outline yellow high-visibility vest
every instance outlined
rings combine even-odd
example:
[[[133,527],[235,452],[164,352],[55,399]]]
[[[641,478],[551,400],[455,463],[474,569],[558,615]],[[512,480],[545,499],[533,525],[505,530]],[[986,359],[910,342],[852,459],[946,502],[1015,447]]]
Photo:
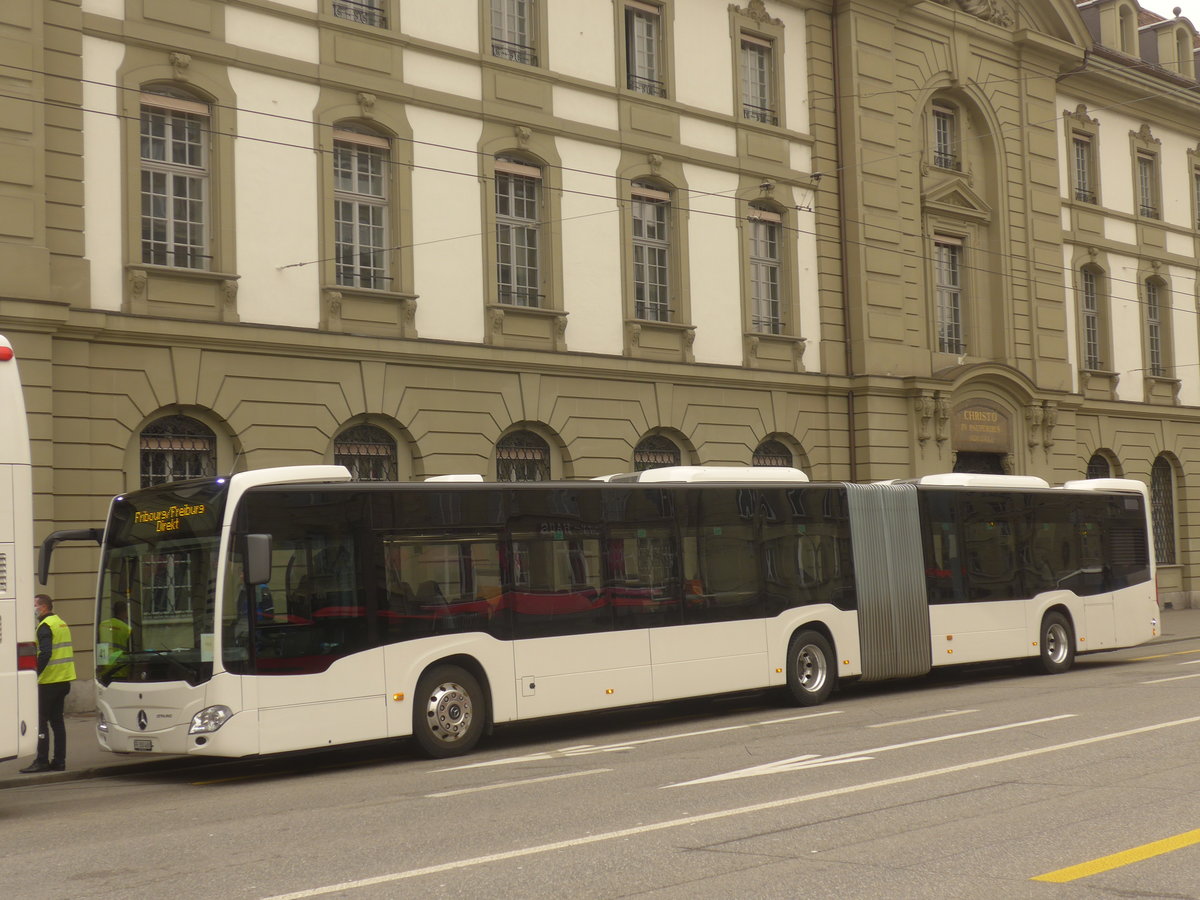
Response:
[[[52,650],[48,663],[38,677],[38,684],[47,684],[73,681],[76,677],[71,636],[69,626],[58,616],[53,614],[44,618],[39,625],[44,624],[51,626]]]

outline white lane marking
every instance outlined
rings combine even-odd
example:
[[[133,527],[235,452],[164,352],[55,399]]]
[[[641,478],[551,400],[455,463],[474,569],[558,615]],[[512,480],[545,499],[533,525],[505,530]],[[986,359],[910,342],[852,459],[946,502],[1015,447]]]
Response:
[[[440,798],[487,791],[511,787],[516,787],[590,775],[610,772],[614,770],[607,768],[596,769],[520,780],[497,783],[483,786],[438,792],[424,795],[428,798]]]
[[[1200,665],[1200,660],[1188,660],[1177,664],[1181,666]]]
[[[895,750],[925,745],[1056,721],[1073,717],[1073,713],[1055,716],[921,739],[824,757],[813,755],[799,757],[768,763],[680,783],[665,785],[664,788],[682,787],[800,770],[837,764],[844,762],[869,760],[875,758],[871,754],[878,754]]]
[[[842,710],[828,710],[819,712],[778,719],[669,735],[605,745],[579,745],[520,756],[490,760],[433,770],[437,772],[445,772],[546,760],[566,757],[627,750],[635,746],[747,729],[760,726],[790,722],[841,714]]]
[[[1200,722],[1200,715],[1018,752],[890,778],[695,815],[544,844],[308,889],[268,897],[263,900],[296,900],[394,882],[562,850],[745,815],[937,777],[1014,761]]]
[[[914,723],[949,717],[978,712],[980,710],[974,709],[968,709],[964,710],[955,710],[942,713],[925,716],[879,723],[873,724],[867,727],[874,728],[882,728]]]
[[[1170,677],[1140,682],[1142,684],[1148,685],[1196,678],[1200,678],[1200,673],[1196,673],[1194,674]]]

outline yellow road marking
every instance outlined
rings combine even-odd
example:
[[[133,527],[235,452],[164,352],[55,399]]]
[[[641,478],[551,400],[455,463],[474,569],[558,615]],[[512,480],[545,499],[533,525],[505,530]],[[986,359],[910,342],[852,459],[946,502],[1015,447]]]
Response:
[[[1131,658],[1125,661],[1129,662],[1144,661],[1165,658],[1178,655],[1191,655],[1200,654],[1200,650],[1186,650],[1141,657]]]
[[[1030,879],[1038,882],[1065,883],[1117,868],[1200,843],[1200,828],[1173,837],[1149,843],[1144,845],[1041,875]]]

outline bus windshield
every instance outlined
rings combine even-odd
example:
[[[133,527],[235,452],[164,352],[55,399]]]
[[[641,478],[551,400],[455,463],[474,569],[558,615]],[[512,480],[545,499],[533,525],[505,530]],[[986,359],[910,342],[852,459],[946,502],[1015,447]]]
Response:
[[[185,681],[197,685],[212,676],[214,605],[221,523],[227,488],[227,479],[175,482],[139,491],[113,500],[102,556],[96,636],[96,677],[103,685],[118,681],[145,682]]]

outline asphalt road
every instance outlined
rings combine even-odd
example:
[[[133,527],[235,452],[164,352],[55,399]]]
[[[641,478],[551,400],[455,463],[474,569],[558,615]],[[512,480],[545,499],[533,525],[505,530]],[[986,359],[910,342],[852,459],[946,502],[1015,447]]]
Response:
[[[760,693],[512,727],[499,732],[470,757],[440,762],[418,758],[406,741],[257,761],[198,766],[0,789],[0,884],[22,898],[165,897],[279,898],[284,897],[759,898],[1200,898],[1200,638],[1081,658],[1066,675],[1046,677],[1009,665],[943,673],[913,682],[854,686],[815,710],[789,707],[778,694]]]

